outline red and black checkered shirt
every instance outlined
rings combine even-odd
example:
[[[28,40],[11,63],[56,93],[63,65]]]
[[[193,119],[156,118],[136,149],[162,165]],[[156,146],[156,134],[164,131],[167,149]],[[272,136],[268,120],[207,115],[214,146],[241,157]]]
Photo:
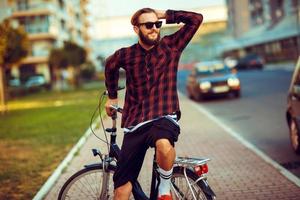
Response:
[[[147,51],[138,43],[126,48],[122,48],[118,50],[106,60],[105,71],[105,82],[108,92],[109,98],[113,99],[117,98],[117,93],[119,74],[119,69],[122,68],[126,71],[126,88],[125,103],[123,109],[122,120],[121,127],[129,127],[137,125],[139,123],[176,112],[180,112],[177,90],[177,72],[179,59],[182,52],[189,42],[199,27],[203,19],[201,14],[191,12],[166,10],[166,24],[183,22],[185,24],[178,31],[170,35],[164,36],[155,47]]]

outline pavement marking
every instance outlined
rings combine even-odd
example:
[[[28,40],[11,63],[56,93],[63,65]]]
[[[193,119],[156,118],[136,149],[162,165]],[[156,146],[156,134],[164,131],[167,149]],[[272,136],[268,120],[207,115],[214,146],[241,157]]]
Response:
[[[300,186],[300,179],[296,176],[277,163],[277,162],[273,160],[267,155],[257,148],[252,144],[239,135],[239,134],[229,127],[219,119],[210,112],[207,109],[191,100],[189,100],[196,109],[204,114],[221,127],[228,133],[235,138],[245,146],[251,150],[255,153],[265,161],[270,164],[275,168],[283,175],[292,182],[296,184],[299,188]],[[181,97],[182,96],[186,98],[182,93]]]

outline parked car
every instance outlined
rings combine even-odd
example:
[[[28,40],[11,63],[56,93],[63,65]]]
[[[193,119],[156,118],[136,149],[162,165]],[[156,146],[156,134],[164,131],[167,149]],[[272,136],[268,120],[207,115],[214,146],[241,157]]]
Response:
[[[291,145],[296,154],[300,154],[300,56],[294,71],[289,89],[288,94],[287,102],[286,117],[287,123],[289,127],[289,129]]]
[[[217,95],[232,94],[236,97],[240,97],[240,81],[236,73],[225,65],[222,61],[209,61],[197,63],[192,71],[188,77],[187,81],[186,86],[187,93],[189,97],[196,100],[200,100],[206,97],[213,96]]]
[[[24,87],[27,89],[33,90],[36,89],[41,89],[43,88],[48,89],[49,87],[49,85],[46,80],[44,76],[42,75],[37,74],[37,75],[30,76],[26,81],[24,84]]]
[[[20,87],[21,86],[21,82],[20,79],[16,78],[11,78],[10,80],[9,78],[8,85],[10,87]]]
[[[249,54],[245,56],[238,60],[236,67],[238,70],[251,69],[263,69],[264,65],[264,59],[260,56],[256,54]]]

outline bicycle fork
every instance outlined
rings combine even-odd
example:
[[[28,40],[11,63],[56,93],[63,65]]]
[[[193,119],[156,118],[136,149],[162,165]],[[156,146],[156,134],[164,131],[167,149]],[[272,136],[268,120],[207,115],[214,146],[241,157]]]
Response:
[[[108,196],[109,184],[110,174],[108,170],[109,163],[108,159],[110,158],[106,155],[105,156],[102,163],[103,170],[102,179],[102,186],[101,193],[99,199],[100,200],[105,200],[109,198]]]

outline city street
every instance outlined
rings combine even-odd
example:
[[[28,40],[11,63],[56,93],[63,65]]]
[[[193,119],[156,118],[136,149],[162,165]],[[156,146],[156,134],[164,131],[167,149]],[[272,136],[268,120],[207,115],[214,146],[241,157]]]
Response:
[[[209,99],[198,103],[202,105],[206,109],[213,115],[237,133],[243,138],[255,146],[266,154],[272,159],[284,167],[297,176],[300,177],[300,161],[298,156],[294,154],[290,145],[289,136],[289,132],[285,117],[286,102],[287,96],[287,91],[289,87],[292,72],[290,71],[278,69],[279,70],[247,71],[241,71],[239,74],[241,81],[242,93],[241,98],[237,99],[230,97],[226,98],[222,97]],[[179,90],[185,95],[185,82],[189,71],[183,70],[179,72]]]

